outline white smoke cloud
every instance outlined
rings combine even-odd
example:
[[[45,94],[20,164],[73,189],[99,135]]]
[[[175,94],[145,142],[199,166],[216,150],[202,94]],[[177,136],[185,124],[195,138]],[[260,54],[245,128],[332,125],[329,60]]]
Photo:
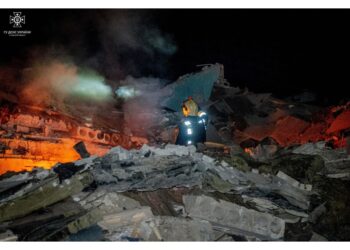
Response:
[[[80,71],[76,65],[62,62],[56,60],[54,61],[36,65],[25,72],[25,79],[24,86],[19,93],[20,101],[32,105],[48,107],[53,106],[58,108],[63,106],[67,102],[78,99],[81,101],[98,102],[103,102],[112,100],[113,96],[112,88],[105,83],[103,77],[90,71],[88,72]]]
[[[124,100],[123,108],[126,125],[132,132],[142,136],[146,136],[152,127],[158,125],[163,118],[159,104],[162,98],[167,94],[161,89],[167,81],[166,80],[152,77],[147,77],[135,78],[131,76],[128,76],[118,84],[123,85],[116,90],[116,95]]]

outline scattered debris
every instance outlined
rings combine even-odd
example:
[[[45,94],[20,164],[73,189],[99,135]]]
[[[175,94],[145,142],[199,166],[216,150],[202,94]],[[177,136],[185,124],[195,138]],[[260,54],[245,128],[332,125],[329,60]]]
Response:
[[[86,158],[90,157],[90,155],[87,150],[85,146],[83,141],[79,142],[73,146],[73,147],[80,156],[82,158]]]
[[[214,232],[212,226],[209,222],[203,220],[197,219],[191,219],[178,217],[162,216],[155,216],[153,220],[154,221],[153,228],[156,228],[158,230],[153,230],[155,236],[144,237],[150,240],[165,241],[214,241]],[[143,222],[144,226],[146,225],[151,226],[152,222]]]
[[[221,200],[217,201],[211,197],[201,196],[190,196],[184,196],[184,202],[186,210],[190,217],[198,218],[206,220],[212,223],[214,228],[217,230],[233,234],[253,236],[264,239],[273,240],[279,239],[283,237],[284,233],[285,222],[283,220],[266,213],[261,213],[254,210],[248,209],[239,205]]]
[[[277,174],[277,178],[278,177],[286,181],[293,186],[301,189],[307,191],[311,191],[312,189],[312,185],[308,184],[303,184],[294,179],[283,172],[281,171],[280,170]]]
[[[140,207],[142,208],[138,208],[127,210],[122,212],[106,215],[102,217],[104,218],[100,221],[98,223],[99,226],[104,229],[110,231],[118,230],[120,228],[131,225],[132,226],[136,224],[141,223],[142,220],[147,219],[153,216],[153,215],[150,208],[148,207]]]
[[[79,192],[91,184],[93,180],[92,175],[88,172],[76,175],[71,178],[64,181],[60,184],[57,177],[46,180],[41,186],[23,196],[8,202],[0,204],[0,222],[1,222],[16,218],[26,215],[41,208],[48,206],[64,199],[74,194]]]
[[[185,76],[163,88],[167,94],[162,101],[162,121],[149,131],[149,138],[133,136],[132,131],[122,130],[116,118],[108,127],[109,114],[101,114],[92,125],[77,114],[77,121],[67,114],[24,107],[20,110],[5,109],[1,112],[0,166],[7,165],[0,173],[0,240],[19,240],[23,241],[50,240],[81,241],[99,240],[110,241],[256,241],[303,240],[308,241],[349,240],[350,201],[348,197],[350,174],[350,156],[347,150],[349,105],[324,109],[308,105],[312,97],[302,95],[288,101],[276,99],[270,93],[256,94],[231,86],[224,78],[222,64],[207,65],[199,72]],[[209,142],[189,147],[173,145],[176,125],[179,118],[178,114],[184,95],[191,95],[209,114],[208,134]],[[294,103],[298,98],[304,103]]]

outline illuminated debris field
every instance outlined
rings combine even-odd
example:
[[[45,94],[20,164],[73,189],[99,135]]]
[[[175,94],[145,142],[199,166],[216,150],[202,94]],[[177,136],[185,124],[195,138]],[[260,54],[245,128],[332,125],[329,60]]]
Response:
[[[3,105],[1,110],[0,207],[0,240],[54,240],[82,241],[93,240],[122,241],[283,241],[349,240],[350,233],[348,229],[350,200],[348,196],[350,175],[349,136],[349,103],[326,108],[274,98],[271,94],[256,94],[230,85],[225,79],[222,64],[206,65],[202,70],[182,77],[178,80],[161,88],[156,102],[146,105],[145,110],[153,110],[150,117],[141,112],[128,116],[123,109],[102,110],[89,116],[90,106],[66,104],[58,110],[19,104],[7,95],[2,96]],[[174,145],[176,126],[180,121],[181,97],[184,91],[188,92],[209,113],[209,120],[206,143],[188,147]],[[140,96],[126,98],[130,108],[140,108]],[[144,93],[148,88],[141,88]]]

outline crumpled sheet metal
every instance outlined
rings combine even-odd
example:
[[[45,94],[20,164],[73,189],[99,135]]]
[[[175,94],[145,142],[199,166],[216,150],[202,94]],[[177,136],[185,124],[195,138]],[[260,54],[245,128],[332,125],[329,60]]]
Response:
[[[213,87],[215,82],[219,80],[220,74],[220,64],[216,64],[207,67],[203,69],[200,72],[188,75],[186,75],[175,82],[165,87],[173,90],[172,95],[168,97],[163,101],[161,105],[175,111],[181,111],[182,103],[187,97],[192,96],[197,103],[201,104],[209,100]]]

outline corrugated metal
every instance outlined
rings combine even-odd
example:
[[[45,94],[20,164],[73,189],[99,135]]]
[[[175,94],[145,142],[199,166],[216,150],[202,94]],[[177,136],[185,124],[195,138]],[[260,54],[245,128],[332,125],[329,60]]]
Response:
[[[200,72],[184,76],[175,82],[167,86],[166,88],[172,88],[172,95],[168,97],[162,102],[162,106],[171,109],[175,111],[181,111],[182,102],[190,96],[200,105],[208,100],[210,96],[215,82],[219,80],[220,74],[220,67],[219,63],[214,65],[211,65],[205,68]]]

